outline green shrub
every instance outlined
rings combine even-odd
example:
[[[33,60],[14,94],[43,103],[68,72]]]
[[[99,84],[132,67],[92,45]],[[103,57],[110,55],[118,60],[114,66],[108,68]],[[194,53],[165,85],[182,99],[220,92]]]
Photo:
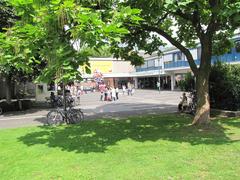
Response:
[[[240,65],[236,64],[233,65],[225,64],[218,62],[212,66],[212,70],[210,75],[209,84],[209,89],[211,100],[211,106],[215,108],[217,108],[229,110],[240,110]]]
[[[211,107],[220,109],[231,110],[240,110],[240,65],[238,64],[231,65],[229,64],[224,64],[220,62],[216,62],[211,68],[212,69],[210,74],[209,83],[209,88]],[[192,73],[187,73],[184,80],[180,80],[178,83],[179,86],[182,91],[190,91],[194,89],[195,89],[195,84],[194,77],[190,74]]]
[[[194,76],[192,76],[192,75],[190,72],[186,74],[184,80],[180,80],[178,83],[179,86],[182,91],[186,91],[188,92],[193,90],[194,88],[195,90],[195,83]]]

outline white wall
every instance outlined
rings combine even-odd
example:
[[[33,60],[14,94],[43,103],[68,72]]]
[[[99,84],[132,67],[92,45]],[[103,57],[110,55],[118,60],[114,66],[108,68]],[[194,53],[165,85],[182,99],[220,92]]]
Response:
[[[113,66],[112,73],[124,73],[135,72],[135,67],[132,65],[131,64],[129,61],[113,61]]]
[[[36,84],[36,101],[42,101],[40,102],[46,101],[46,97],[50,97],[50,93],[53,92],[54,92],[56,96],[57,92],[57,87],[55,87],[55,91],[48,91],[47,86],[47,84],[43,83],[41,84]],[[43,89],[40,89],[39,86],[43,87]]]

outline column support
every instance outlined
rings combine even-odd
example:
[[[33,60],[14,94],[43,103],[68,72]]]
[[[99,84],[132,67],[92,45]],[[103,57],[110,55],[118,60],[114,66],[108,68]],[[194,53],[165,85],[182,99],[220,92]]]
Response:
[[[175,74],[172,74],[171,77],[171,91],[173,91],[175,86]]]

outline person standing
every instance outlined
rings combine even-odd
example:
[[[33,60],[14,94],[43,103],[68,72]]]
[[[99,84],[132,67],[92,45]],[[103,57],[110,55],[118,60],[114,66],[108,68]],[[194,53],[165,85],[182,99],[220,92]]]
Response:
[[[132,92],[132,87],[130,83],[128,85],[128,97]]]
[[[77,104],[80,105],[80,101],[81,91],[79,87],[77,89]]]
[[[108,99],[108,88],[105,88],[104,93],[104,101],[107,101]]]
[[[118,94],[119,96],[119,91],[118,87],[114,88],[116,89],[116,97],[117,101],[119,98]]]
[[[126,90],[126,86],[124,85],[122,85],[123,96],[125,94]]]
[[[104,95],[103,91],[100,91],[100,101],[103,101],[103,97]]]
[[[107,88],[107,101],[112,101],[110,88]]]
[[[134,86],[131,90],[131,97],[133,95],[135,91]]]
[[[112,99],[114,101],[116,101],[116,89],[114,87],[111,89]]]
[[[82,95],[84,92],[84,88],[82,84],[80,87],[80,88]]]

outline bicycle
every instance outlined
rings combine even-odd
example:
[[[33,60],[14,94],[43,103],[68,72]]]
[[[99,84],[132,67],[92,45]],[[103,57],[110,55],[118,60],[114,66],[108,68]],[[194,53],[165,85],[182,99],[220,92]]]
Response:
[[[84,115],[81,109],[76,109],[70,108],[65,111],[66,110],[58,108],[54,110],[51,110],[47,115],[47,123],[50,125],[59,125],[65,122],[67,124],[76,124],[84,120]]]
[[[84,115],[81,109],[74,109],[69,100],[68,101],[67,103],[69,106],[66,110],[58,108],[54,110],[51,110],[47,115],[47,123],[50,125],[58,125],[64,123],[64,122],[68,124],[75,124],[80,122],[84,120]]]

